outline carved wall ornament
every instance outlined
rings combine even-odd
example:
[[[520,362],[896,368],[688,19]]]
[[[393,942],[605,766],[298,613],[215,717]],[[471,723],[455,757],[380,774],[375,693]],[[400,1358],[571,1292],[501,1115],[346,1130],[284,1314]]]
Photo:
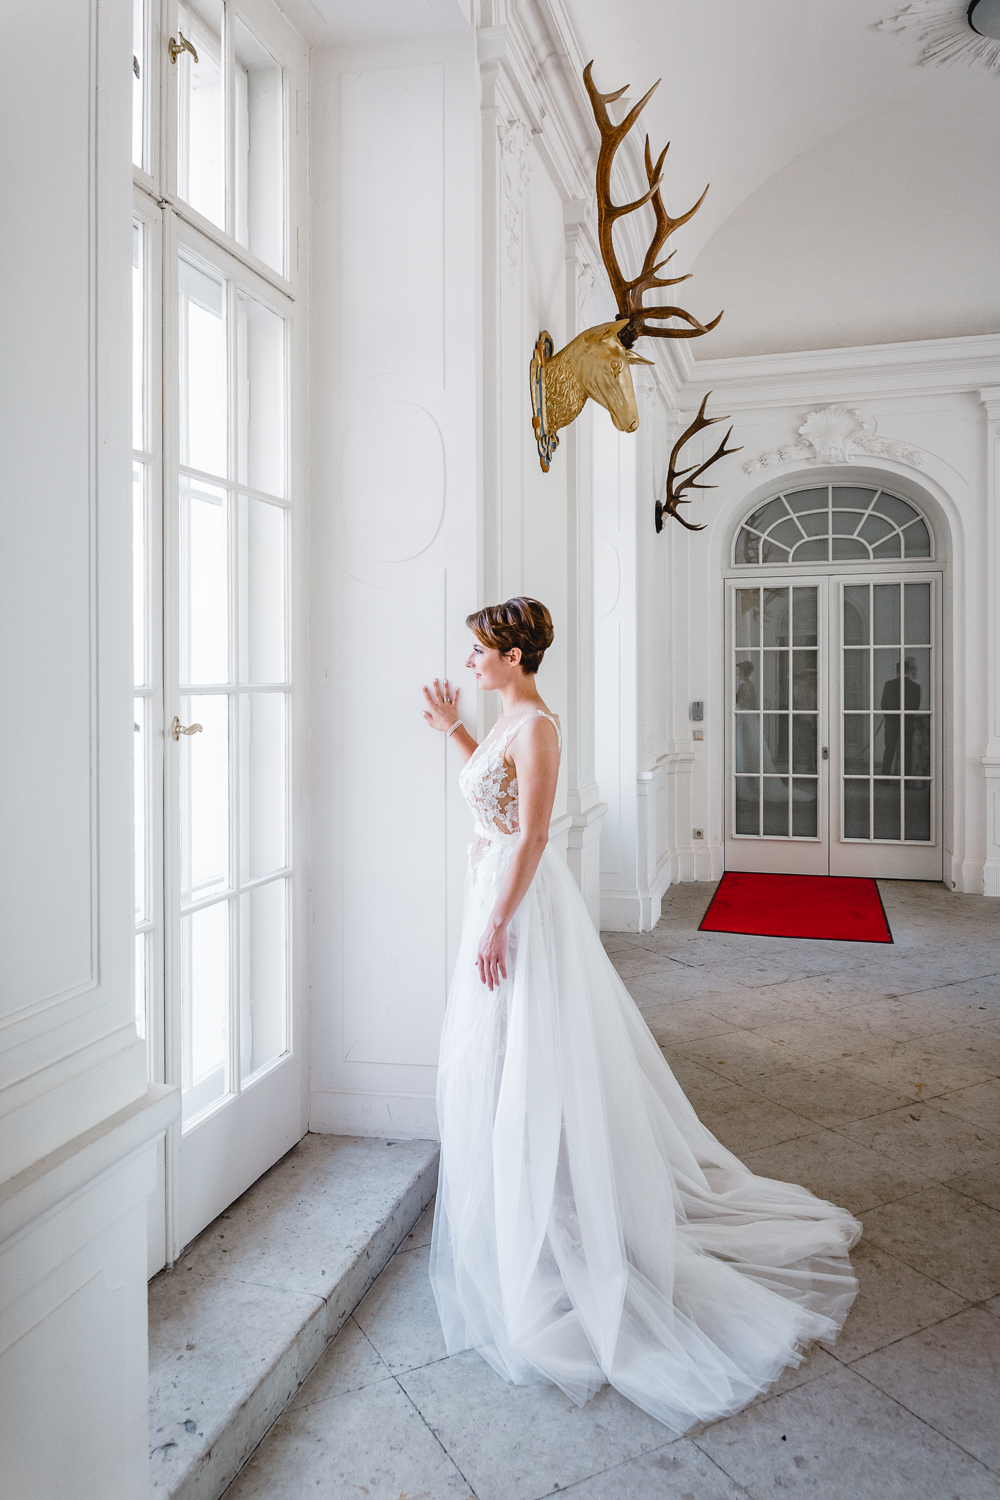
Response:
[[[522,201],[530,173],[530,158],[528,149],[531,139],[531,132],[524,122],[516,118],[509,122],[498,121],[498,136],[500,148],[500,168],[502,200],[502,218],[508,275],[511,285],[515,283],[520,260],[521,224]]]
[[[747,476],[792,461],[803,460],[820,464],[850,463],[864,456],[878,456],[920,468],[924,461],[924,450],[899,441],[876,437],[876,420],[862,418],[859,409],[833,404],[809,413],[797,431],[799,439],[746,462],[741,466]]]
[[[908,4],[899,6],[886,18],[877,23],[876,30],[892,33],[913,32],[918,42],[923,44],[918,60],[920,65],[946,65],[956,63],[974,67],[981,66],[991,71],[1000,71],[1000,41],[980,34],[970,25],[968,0],[913,0]]]
[[[680,218],[670,218],[659,194],[667,146],[653,163],[648,136],[645,142],[644,163],[648,189],[631,203],[615,204],[611,195],[611,175],[616,153],[660,81],[615,125],[607,108],[626,95],[628,87],[602,95],[593,82],[591,61],[582,75],[601,137],[596,173],[598,236],[603,261],[617,305],[617,321],[586,330],[557,354],[544,354],[548,334],[540,334],[530,368],[532,411],[541,467],[548,472],[559,428],[574,420],[590,396],[606,407],[619,430],[632,432],[639,424],[629,364],[653,362],[632,354],[632,347],[639,337],[690,338],[704,335],[718,324],[722,313],[706,324],[679,305],[645,305],[645,294],[678,284],[689,276],[663,278],[658,274],[673,256],[659,258],[669,236],[698,211],[708,189]],[[614,224],[621,218],[641,210],[648,203],[653,209],[654,228],[639,274],[629,279],[619,264],[613,241]]]

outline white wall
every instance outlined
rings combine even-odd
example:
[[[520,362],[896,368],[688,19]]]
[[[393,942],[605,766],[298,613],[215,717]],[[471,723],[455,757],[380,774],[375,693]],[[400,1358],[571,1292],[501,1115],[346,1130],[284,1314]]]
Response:
[[[131,5],[122,0],[85,4],[54,0],[42,26],[29,6],[8,8],[5,44],[17,60],[0,97],[0,140],[3,152],[0,256],[8,295],[5,325],[7,355],[0,378],[5,476],[0,638],[9,723],[0,743],[3,869],[0,921],[0,1402],[5,1415],[4,1480],[10,1493],[35,1499],[136,1500],[147,1487],[145,1198],[155,1181],[155,1142],[172,1112],[173,1094],[145,1086],[145,1051],[133,1027],[130,395],[131,97]]]

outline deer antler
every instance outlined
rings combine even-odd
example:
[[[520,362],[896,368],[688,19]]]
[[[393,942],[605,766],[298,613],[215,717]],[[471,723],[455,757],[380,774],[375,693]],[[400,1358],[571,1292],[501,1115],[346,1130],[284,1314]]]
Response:
[[[675,220],[666,213],[660,194],[661,174],[669,143],[653,164],[647,135],[644,160],[649,191],[631,203],[616,206],[611,199],[611,171],[616,151],[658,86],[659,79],[616,127],[610,119],[607,106],[622,97],[628,86],[608,94],[601,94],[594,85],[590,61],[583,74],[601,139],[596,176],[599,240],[602,256],[618,306],[619,317],[630,320],[618,337],[624,348],[631,348],[638,337],[690,338],[704,335],[719,323],[722,313],[706,325],[682,308],[671,306],[643,307],[644,292],[677,284],[689,277],[661,278],[657,274],[673,256],[656,259],[670,235],[696,213],[704,199],[707,187],[697,202],[683,215]],[[619,266],[613,243],[613,225],[619,219],[652,202],[656,226],[639,275],[629,281]],[[666,321],[674,317],[690,325],[684,329],[649,325],[648,320]]]
[[[679,515],[676,508],[680,503],[690,503],[683,493],[686,489],[706,489],[718,486],[698,483],[701,475],[712,465],[725,456],[741,451],[741,447],[730,448],[726,446],[732,434],[731,426],[715,453],[702,463],[678,470],[675,466],[681,449],[689,439],[706,428],[729,418],[722,416],[708,418],[705,414],[710,392],[705,395],[695,419],[673,446],[669,460],[665,502],[656,501],[656,532],[662,531],[664,515],[670,515],[686,528],[693,531],[705,529],[703,525],[688,522]]]

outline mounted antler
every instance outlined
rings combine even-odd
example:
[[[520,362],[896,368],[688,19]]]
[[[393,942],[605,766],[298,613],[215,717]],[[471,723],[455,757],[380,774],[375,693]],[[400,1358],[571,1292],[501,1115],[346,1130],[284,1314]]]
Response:
[[[706,334],[720,322],[722,311],[708,324],[701,323],[694,315],[677,306],[642,306],[645,292],[671,286],[690,278],[686,275],[673,278],[662,278],[657,274],[674,254],[656,261],[669,236],[696,213],[704,200],[707,188],[695,204],[678,219],[668,216],[660,195],[661,174],[669,143],[653,164],[648,135],[645,142],[644,162],[649,191],[631,203],[616,206],[611,199],[611,170],[617,150],[659,84],[659,79],[617,126],[610,119],[607,106],[622,97],[628,86],[608,94],[600,94],[593,81],[591,61],[583,74],[601,139],[596,176],[599,240],[602,256],[617,303],[619,318],[629,320],[618,336],[622,345],[629,350],[638,337],[691,338]],[[641,209],[647,202],[653,205],[655,229],[638,276],[627,280],[618,262],[613,243],[613,229],[617,220]],[[656,326],[674,318],[690,325],[685,328]]]
[[[715,453],[702,463],[679,470],[675,467],[681,448],[701,430],[729,418],[722,416],[708,418],[705,414],[710,392],[705,395],[694,421],[678,439],[671,452],[668,469],[665,502],[657,501],[655,516],[656,532],[662,532],[664,515],[670,515],[687,529],[695,531],[706,527],[688,522],[679,515],[676,508],[680,503],[689,503],[683,492],[688,489],[705,489],[718,487],[714,485],[697,483],[701,475],[712,465],[725,456],[741,451],[741,447],[726,448],[733,429],[729,429]]]

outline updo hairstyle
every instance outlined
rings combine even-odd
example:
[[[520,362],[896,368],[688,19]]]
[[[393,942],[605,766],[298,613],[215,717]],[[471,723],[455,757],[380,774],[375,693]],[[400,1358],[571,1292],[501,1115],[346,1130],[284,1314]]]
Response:
[[[547,608],[537,600],[525,597],[515,597],[502,604],[486,607],[468,616],[465,623],[483,645],[505,654],[518,647],[522,652],[521,665],[526,674],[536,673],[546,650],[552,643],[554,634],[551,617]]]

